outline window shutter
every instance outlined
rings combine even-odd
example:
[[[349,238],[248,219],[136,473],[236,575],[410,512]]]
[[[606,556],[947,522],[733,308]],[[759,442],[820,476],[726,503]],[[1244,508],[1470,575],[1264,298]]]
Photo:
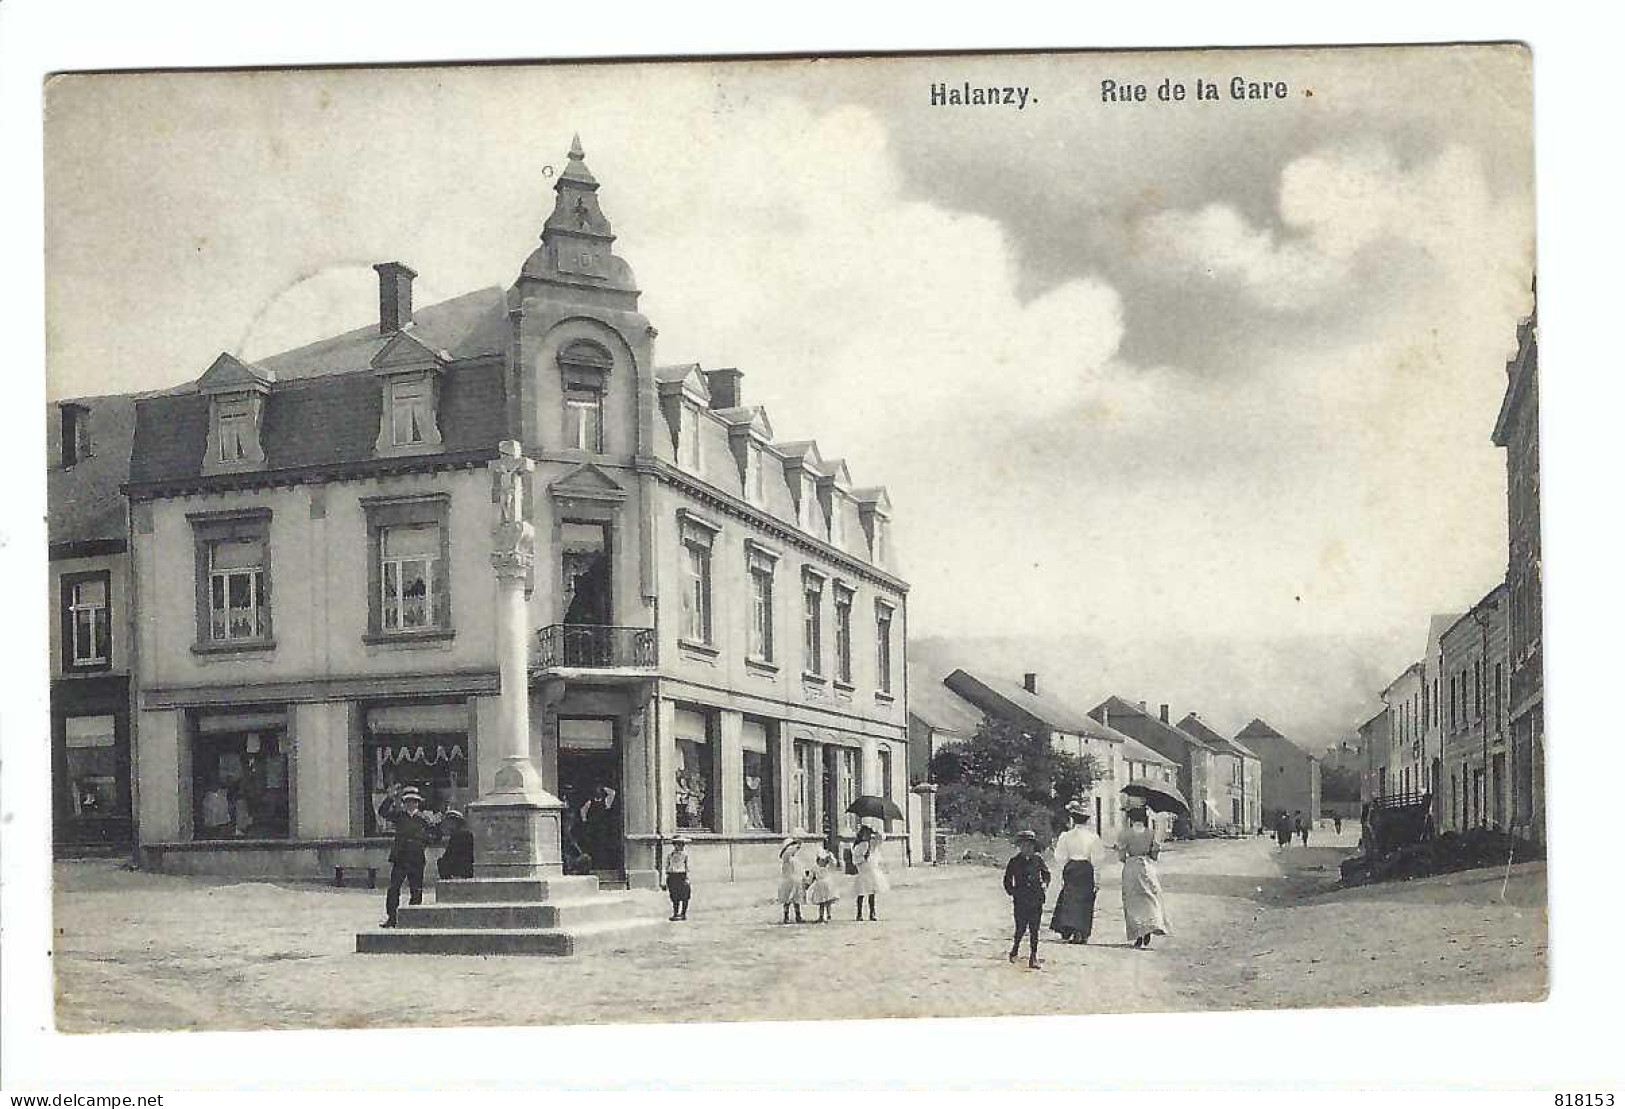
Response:
[[[442,556],[434,559],[433,589],[434,607],[432,622],[435,627],[444,629],[450,627],[449,594],[449,559]]]

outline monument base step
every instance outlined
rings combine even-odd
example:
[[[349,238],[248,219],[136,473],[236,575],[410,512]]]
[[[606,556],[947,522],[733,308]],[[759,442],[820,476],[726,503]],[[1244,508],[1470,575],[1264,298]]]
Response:
[[[358,953],[461,955],[538,955],[569,956],[593,950],[613,949],[665,923],[661,918],[630,917],[621,920],[586,923],[574,927],[555,929],[514,928],[415,928],[401,927],[357,933],[356,948]]]
[[[643,900],[624,893],[603,893],[597,895],[535,901],[500,902],[441,902],[399,907],[399,924],[409,929],[487,928],[508,929],[554,929],[619,920],[631,914],[648,915]]]

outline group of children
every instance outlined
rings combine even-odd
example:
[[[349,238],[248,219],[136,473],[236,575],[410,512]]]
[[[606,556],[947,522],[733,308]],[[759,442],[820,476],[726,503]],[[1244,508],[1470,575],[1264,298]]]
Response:
[[[833,920],[833,907],[841,898],[839,877],[844,864],[830,850],[820,849],[810,862],[802,857],[802,842],[792,837],[784,839],[779,855],[780,871],[777,900],[782,908],[782,924],[789,924],[793,913],[796,923],[803,923],[802,904],[816,905],[819,911],[815,924]],[[869,920],[876,921],[876,895],[889,889],[889,882],[882,866],[879,835],[870,826],[861,826],[844,868],[854,876],[853,889],[857,904],[856,920],[863,920],[866,905]],[[671,850],[665,857],[663,885],[672,903],[671,921],[685,921],[692,890],[689,874],[688,837],[679,834],[670,839]]]

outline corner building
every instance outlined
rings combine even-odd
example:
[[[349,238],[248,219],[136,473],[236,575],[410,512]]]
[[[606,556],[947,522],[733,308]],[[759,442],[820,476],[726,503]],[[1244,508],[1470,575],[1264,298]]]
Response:
[[[391,781],[419,783],[434,809],[466,805],[496,770],[481,738],[497,728],[498,688],[490,530],[496,513],[488,465],[501,439],[516,438],[535,464],[525,491],[537,539],[530,591],[532,748],[547,787],[584,819],[567,819],[598,873],[639,885],[655,882],[665,836],[688,834],[696,879],[722,880],[773,873],[782,836],[834,842],[856,833],[850,801],[873,793],[907,808],[906,586],[891,567],[889,498],[811,442],[777,443],[766,411],[745,404],[739,370],[656,365],[651,327],[578,143],[572,147],[538,246],[509,288],[483,290],[413,312],[411,269],[397,261],[379,264],[379,323],[251,364],[224,354],[192,386],[140,402],[129,485],[141,655],[140,840],[148,866],[201,873],[331,873],[331,866],[382,863],[389,844],[374,807]],[[906,829],[892,821],[893,865],[900,865]]]

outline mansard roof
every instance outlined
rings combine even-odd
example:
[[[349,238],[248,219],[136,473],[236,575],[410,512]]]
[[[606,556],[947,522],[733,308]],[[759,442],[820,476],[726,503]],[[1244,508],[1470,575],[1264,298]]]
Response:
[[[375,357],[398,336],[409,336],[430,350],[444,354],[449,361],[461,361],[486,356],[501,356],[509,337],[506,297],[502,288],[488,287],[415,310],[412,322],[395,334],[381,334],[376,322],[256,361],[258,365],[273,373],[279,382],[372,369]]]
[[[64,468],[54,463],[60,458],[61,425],[58,404],[47,405],[47,441],[52,464],[47,472],[47,540],[52,546],[110,540],[123,541],[127,536],[126,507],[120,486],[128,479],[135,422],[136,394],[77,398],[59,403],[76,405],[82,415],[86,449],[72,467]]]

